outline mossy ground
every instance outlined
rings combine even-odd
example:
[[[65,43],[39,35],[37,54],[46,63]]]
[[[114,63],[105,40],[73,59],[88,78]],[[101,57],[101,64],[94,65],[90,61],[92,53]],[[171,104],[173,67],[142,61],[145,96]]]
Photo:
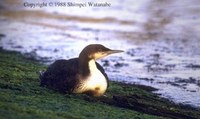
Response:
[[[183,107],[162,99],[155,95],[145,89],[137,86],[113,82],[110,83],[110,86],[106,94],[107,97],[94,98],[86,95],[61,94],[56,92],[39,86],[38,71],[46,69],[46,66],[39,63],[35,61],[28,59],[24,57],[20,54],[15,52],[0,50],[0,115],[1,119],[13,119],[34,118],[38,119],[42,118],[55,119],[82,119],[86,118],[97,119],[101,119],[105,118],[109,119],[113,118],[128,119],[134,118],[139,119],[149,119],[177,117],[178,118],[199,118],[200,115],[199,110]]]

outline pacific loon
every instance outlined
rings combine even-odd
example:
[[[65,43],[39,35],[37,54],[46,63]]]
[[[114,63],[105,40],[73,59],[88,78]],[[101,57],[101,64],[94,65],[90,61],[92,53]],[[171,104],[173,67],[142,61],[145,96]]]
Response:
[[[108,86],[108,77],[103,68],[100,64],[95,61],[97,60],[108,55],[115,53],[124,52],[121,50],[112,50],[103,46],[104,45],[96,44],[92,44],[87,46],[80,53],[78,58],[75,58],[67,60],[64,59],[55,61],[55,62],[48,67],[46,71],[40,72],[40,86],[46,87],[63,93],[83,93],[88,94],[94,96],[102,96],[105,92]]]

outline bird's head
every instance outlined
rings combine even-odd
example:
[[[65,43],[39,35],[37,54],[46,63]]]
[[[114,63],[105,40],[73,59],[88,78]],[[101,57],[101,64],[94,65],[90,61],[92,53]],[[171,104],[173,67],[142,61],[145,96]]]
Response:
[[[100,44],[92,44],[87,46],[82,50],[82,51],[79,56],[80,57],[87,57],[87,58],[96,60],[104,57],[111,54],[123,52],[122,50],[112,50],[108,48],[107,48],[104,46]]]

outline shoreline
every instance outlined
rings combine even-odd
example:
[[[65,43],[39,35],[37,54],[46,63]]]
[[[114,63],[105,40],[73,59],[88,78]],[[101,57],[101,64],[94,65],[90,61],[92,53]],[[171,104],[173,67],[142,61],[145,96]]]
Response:
[[[138,85],[132,84],[128,84],[112,81],[110,81],[110,85],[106,93],[106,97],[95,98],[82,94],[71,94],[73,95],[65,94],[60,94],[51,90],[45,88],[39,87],[39,84],[37,71],[41,70],[46,68],[46,66],[33,59],[29,59],[17,52],[13,51],[7,51],[0,49],[0,55],[1,57],[0,62],[1,66],[0,71],[0,88],[1,92],[0,101],[1,108],[0,109],[0,115],[4,115],[7,118],[11,117],[22,118],[25,116],[33,117],[37,115],[39,118],[43,118],[48,117],[48,111],[51,111],[51,116],[57,118],[63,117],[74,118],[88,118],[88,114],[90,118],[99,117],[98,113],[104,113],[104,117],[101,114],[102,118],[110,117],[120,118],[123,109],[123,114],[128,117],[151,118],[192,118],[200,118],[200,109],[195,108],[187,105],[180,104],[176,104],[167,99],[162,98],[151,92],[157,90],[149,86]],[[80,114],[77,116],[77,111],[84,112],[84,114]],[[106,111],[102,110],[102,106],[107,109]],[[77,110],[76,112],[71,112],[68,110]],[[91,112],[94,107],[97,111]],[[28,112],[23,109],[27,109],[25,108],[30,109]],[[59,117],[59,109],[62,113]],[[7,113],[11,113],[13,115],[5,115]],[[65,105],[63,108],[63,104]],[[17,114],[20,113],[21,115]]]

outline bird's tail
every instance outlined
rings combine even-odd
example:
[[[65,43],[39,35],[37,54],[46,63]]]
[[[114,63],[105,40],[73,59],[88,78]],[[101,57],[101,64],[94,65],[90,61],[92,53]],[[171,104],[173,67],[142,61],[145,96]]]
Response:
[[[44,82],[44,75],[45,71],[39,71],[39,74],[40,86],[44,86],[45,85]]]

